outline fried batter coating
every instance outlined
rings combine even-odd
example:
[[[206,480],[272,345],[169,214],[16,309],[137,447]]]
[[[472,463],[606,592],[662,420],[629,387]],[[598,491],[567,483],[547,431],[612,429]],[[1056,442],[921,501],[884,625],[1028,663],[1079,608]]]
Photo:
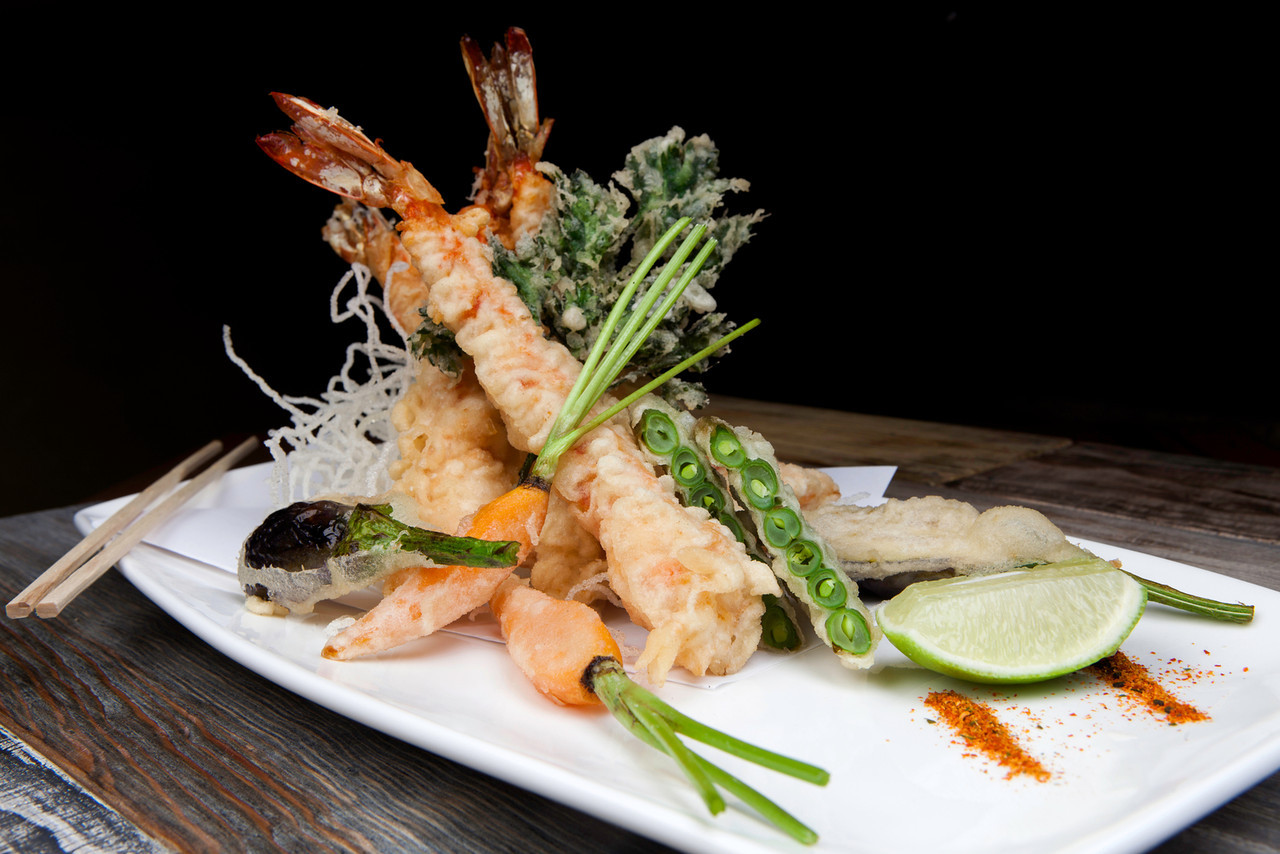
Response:
[[[422,524],[435,530],[456,532],[466,516],[505,491],[513,482],[524,456],[508,445],[500,419],[467,364],[457,377],[450,377],[422,358],[413,383],[392,410],[392,423],[397,431],[400,459],[389,466],[394,490],[414,498]],[[364,264],[382,285],[389,313],[403,332],[411,332],[422,321],[418,310],[425,304],[428,289],[390,222],[379,210],[345,200],[337,205],[322,233],[328,243],[346,262]]]
[[[779,474],[784,482],[791,488],[802,510],[808,511],[840,497],[839,487],[831,477],[821,470],[779,461]]]
[[[391,412],[401,457],[388,468],[397,490],[413,497],[424,525],[435,530],[457,532],[469,514],[506,491],[515,481],[524,455],[509,446],[501,421],[468,367],[458,379],[449,377],[421,359],[417,378]]]
[[[1027,507],[1007,506],[991,508],[981,513],[969,503],[930,496],[890,501],[873,508],[828,503],[805,513],[806,518],[836,551],[845,568],[853,578],[884,596],[921,577],[1003,571],[1031,563],[1058,561],[1090,554],[1067,540],[1064,534],[1042,514]]]
[[[587,604],[605,597],[602,591],[592,586],[579,587],[589,580],[606,572],[607,564],[604,551],[597,540],[581,526],[578,517],[560,494],[553,491],[550,497],[547,517],[543,526],[530,570],[530,583],[532,587],[559,599],[574,598]]]
[[[562,461],[557,486],[574,503],[585,501],[584,524],[597,523],[599,540],[606,550],[610,583],[633,622],[651,631],[637,664],[658,685],[673,664],[680,664],[695,675],[732,673],[742,666],[758,646],[764,593],[779,594],[776,580],[767,566],[748,557],[742,544],[728,536],[725,528],[701,509],[680,506],[669,478],[657,478],[634,446],[629,429],[612,424],[593,433]]]

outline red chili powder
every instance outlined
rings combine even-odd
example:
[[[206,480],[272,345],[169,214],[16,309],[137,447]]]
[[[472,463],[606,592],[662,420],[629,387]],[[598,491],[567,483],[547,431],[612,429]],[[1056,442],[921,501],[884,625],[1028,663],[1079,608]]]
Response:
[[[1051,774],[1033,757],[1026,753],[1008,729],[998,719],[989,706],[952,690],[930,692],[924,702],[970,746],[979,750],[1007,769],[1006,780],[1022,773],[1042,782],[1048,780]]]
[[[1206,720],[1210,716],[1191,705],[1179,700],[1156,681],[1144,666],[1130,659],[1122,651],[1091,665],[1088,670],[1101,680],[1124,693],[1147,708],[1152,714],[1163,715],[1170,725]]]

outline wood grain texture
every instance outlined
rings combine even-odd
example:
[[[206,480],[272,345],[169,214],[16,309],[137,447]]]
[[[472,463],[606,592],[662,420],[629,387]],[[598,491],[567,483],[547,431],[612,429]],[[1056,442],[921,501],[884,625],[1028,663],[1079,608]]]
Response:
[[[1274,468],[1097,444],[1078,443],[1021,461],[1018,465],[988,469],[963,478],[960,483],[972,491],[1003,494],[1022,503],[1035,503],[1082,509],[1098,515],[1127,519],[1156,519],[1181,531],[1198,532],[1280,546],[1280,481]]]
[[[819,466],[895,465],[903,478],[919,484],[944,484],[1070,445],[1067,439],[965,426],[943,425],[927,422],[717,396],[703,414],[715,415],[733,424],[749,427],[770,440],[779,459],[795,463]]]
[[[169,849],[144,835],[120,815],[91,796],[82,788],[0,726],[0,837],[4,849],[30,853],[75,851],[81,854],[108,852],[115,854],[155,854]]]

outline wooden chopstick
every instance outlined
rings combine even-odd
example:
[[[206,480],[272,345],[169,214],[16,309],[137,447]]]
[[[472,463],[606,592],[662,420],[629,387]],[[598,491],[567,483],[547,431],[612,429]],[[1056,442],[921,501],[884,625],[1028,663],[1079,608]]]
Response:
[[[143,515],[144,510],[212,456],[222,449],[222,442],[215,440],[185,459],[105,521],[5,606],[9,618],[25,618],[34,611],[41,618],[57,617],[68,603],[102,575],[151,531],[187,503],[208,484],[253,450],[259,440],[251,436]]]
[[[6,606],[7,617],[21,618],[32,614],[35,603],[116,534],[136,519],[157,498],[171,490],[179,481],[222,449],[222,441],[214,440],[188,457],[136,496],[82,540],[35,580]]]

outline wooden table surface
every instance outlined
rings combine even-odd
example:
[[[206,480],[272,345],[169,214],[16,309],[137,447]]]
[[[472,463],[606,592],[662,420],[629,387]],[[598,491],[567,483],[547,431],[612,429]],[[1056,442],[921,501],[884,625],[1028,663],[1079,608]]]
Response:
[[[654,842],[383,735],[300,698],[242,668],[193,636],[113,571],[56,620],[0,620],[0,847],[22,851],[355,850],[634,852],[666,850]],[[938,494],[986,506],[1011,503],[1039,508],[1069,535],[1121,545],[1280,590],[1280,470],[1042,437],[721,398],[715,413],[759,430],[774,441],[781,459],[817,465],[897,465],[890,497]],[[1190,826],[1156,851],[1280,851],[1280,775],[1275,775]],[[0,597],[7,601],[79,539],[69,507],[0,519]]]

